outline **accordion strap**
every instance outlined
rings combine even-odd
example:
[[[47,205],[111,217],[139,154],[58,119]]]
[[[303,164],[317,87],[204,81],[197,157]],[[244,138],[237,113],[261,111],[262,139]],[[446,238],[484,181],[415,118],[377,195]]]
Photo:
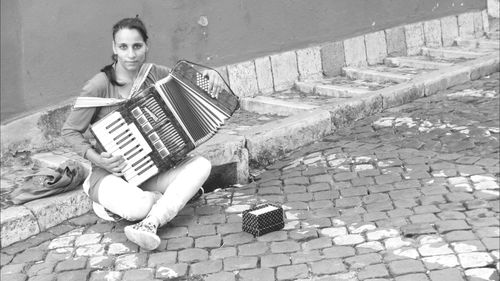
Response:
[[[144,63],[141,68],[136,79],[135,80],[133,84],[129,95],[129,99],[136,95],[139,92],[142,85],[146,79],[153,65],[154,64],[148,63]]]
[[[153,64],[149,63],[144,63],[141,68],[136,79],[135,79],[130,92],[128,99],[109,98],[93,97],[82,96],[77,98],[74,105],[74,109],[75,108],[102,107],[107,106],[117,105],[125,102],[140,92],[141,87],[144,82],[148,76]]]

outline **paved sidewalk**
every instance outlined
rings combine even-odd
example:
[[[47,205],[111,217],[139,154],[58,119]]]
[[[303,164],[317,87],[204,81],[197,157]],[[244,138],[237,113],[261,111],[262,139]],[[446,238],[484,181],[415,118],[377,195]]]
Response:
[[[123,233],[126,222],[116,223],[103,222],[91,213],[70,220],[26,240],[1,249],[1,280],[163,280],[171,278],[182,280],[426,280],[498,280],[499,260],[499,77],[497,73],[358,121],[348,128],[343,128],[321,141],[295,151],[262,172],[257,181],[242,187],[213,192],[185,208],[179,216],[160,230],[162,245],[156,251],[146,251],[127,241]],[[286,228],[257,238],[241,230],[241,212],[261,201],[279,202],[285,207]]]

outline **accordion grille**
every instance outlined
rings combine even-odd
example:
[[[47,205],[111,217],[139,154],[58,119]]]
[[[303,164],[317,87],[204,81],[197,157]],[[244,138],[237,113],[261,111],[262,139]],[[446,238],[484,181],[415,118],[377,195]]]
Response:
[[[185,141],[180,134],[165,112],[164,106],[160,105],[156,99],[154,95],[151,95],[137,103],[137,107],[141,108],[143,112],[147,112],[143,115],[147,117],[147,124],[150,124],[153,132],[155,132],[171,154],[175,154],[179,151],[183,149],[185,145]],[[148,133],[149,129],[148,131],[143,125],[143,132]]]

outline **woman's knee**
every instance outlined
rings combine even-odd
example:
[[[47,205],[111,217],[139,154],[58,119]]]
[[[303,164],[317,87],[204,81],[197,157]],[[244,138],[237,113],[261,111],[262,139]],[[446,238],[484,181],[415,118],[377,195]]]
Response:
[[[129,221],[136,221],[144,219],[148,214],[151,209],[153,204],[151,203],[149,199],[145,198],[136,198],[138,199],[133,202],[132,202],[122,210],[122,212],[121,216],[125,219]]]
[[[155,202],[154,196],[150,196],[149,192],[144,192],[132,200],[123,205],[120,216],[129,221],[136,221],[144,219],[147,216]]]
[[[207,177],[209,176],[211,171],[212,165],[210,161],[204,157],[200,156],[194,156],[192,160],[191,165],[195,167],[193,168],[196,169],[197,173],[205,177]]]

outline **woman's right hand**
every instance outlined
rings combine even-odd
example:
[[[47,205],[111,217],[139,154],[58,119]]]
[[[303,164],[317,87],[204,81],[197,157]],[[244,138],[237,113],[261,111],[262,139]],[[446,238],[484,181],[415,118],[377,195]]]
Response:
[[[109,172],[116,176],[123,176],[123,169],[125,169],[126,165],[126,163],[122,155],[113,155],[109,153],[103,151],[100,155],[99,163],[95,163],[99,166],[105,169]]]

